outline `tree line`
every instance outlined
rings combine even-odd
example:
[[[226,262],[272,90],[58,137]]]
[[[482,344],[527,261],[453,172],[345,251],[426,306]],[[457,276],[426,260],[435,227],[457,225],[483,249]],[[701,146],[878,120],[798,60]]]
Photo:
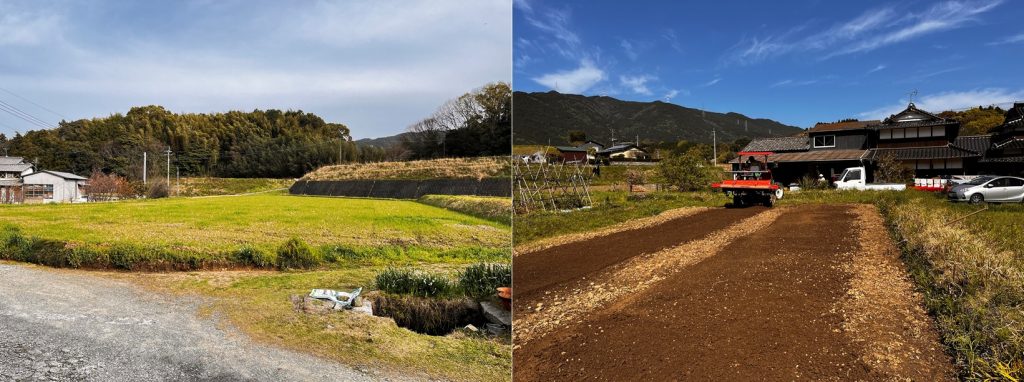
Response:
[[[486,85],[444,103],[431,115],[409,126],[406,134],[402,135],[400,145],[404,152],[405,159],[428,159],[444,157],[501,156],[511,155],[511,100],[512,94],[509,84],[501,82]]]
[[[317,115],[300,111],[261,110],[206,114],[197,113],[175,114],[158,105],[131,108],[127,114],[114,114],[109,117],[60,122],[55,129],[35,130],[9,138],[0,133],[0,145],[8,155],[20,156],[42,168],[88,175],[95,170],[134,179],[141,179],[143,168],[143,152],[148,153],[149,176],[163,176],[167,169],[166,150],[172,150],[170,174],[228,177],[298,177],[322,165],[343,162],[379,160],[384,154],[382,150],[375,148],[362,149],[353,144],[346,125],[326,122]]]

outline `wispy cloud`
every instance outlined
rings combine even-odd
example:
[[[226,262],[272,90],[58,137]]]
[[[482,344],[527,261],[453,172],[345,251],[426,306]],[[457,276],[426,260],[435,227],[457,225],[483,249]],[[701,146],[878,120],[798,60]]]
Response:
[[[670,28],[665,30],[662,34],[662,38],[667,41],[670,47],[674,50],[678,52],[682,52],[681,44],[679,42],[675,30]]]
[[[657,78],[655,77],[646,75],[628,76],[624,75],[619,77],[621,84],[626,87],[632,90],[634,93],[644,95],[650,95],[652,94],[651,90],[646,86],[648,82]]]
[[[936,113],[949,110],[956,110],[979,106],[1002,105],[1018,100],[1024,99],[1024,89],[1015,91],[1002,88],[986,88],[963,91],[952,91],[927,95],[914,100],[915,105],[921,109]],[[881,119],[903,110],[910,101],[906,98],[902,98],[897,102],[858,114],[858,117],[868,119]]]
[[[883,70],[887,68],[887,66],[883,64],[879,64],[874,68],[868,71],[866,74],[870,74]]]
[[[534,11],[533,7],[527,3],[525,7],[521,4],[516,6],[522,11],[527,23],[551,37],[548,45],[559,53],[564,57],[574,59],[578,59],[586,55],[580,48],[581,40],[577,33],[570,28],[571,16],[571,11],[568,7],[560,8],[543,9],[543,11]]]
[[[789,79],[782,80],[770,85],[771,88],[782,87],[790,87],[805,86],[814,84],[820,82],[817,80],[801,80],[797,81]]]
[[[0,17],[0,46],[10,45],[19,46],[35,46],[59,39],[63,33],[64,18],[63,14],[51,12],[29,11],[23,11],[7,8],[0,4],[0,11],[5,14]]]
[[[752,64],[787,54],[802,53],[816,53],[822,60],[838,56],[864,52],[907,41],[926,35],[963,27],[977,20],[980,15],[990,11],[1001,4],[1003,0],[953,0],[934,4],[918,13],[909,12],[889,6],[868,10],[855,18],[814,33],[805,34],[802,27],[794,28],[782,34],[743,39],[734,48],[726,60],[741,64]]]
[[[721,78],[717,78],[717,77],[701,85],[703,87],[709,87],[714,85],[720,82],[721,80]]]
[[[676,89],[670,89],[663,97],[663,99],[667,102],[672,101],[670,100],[674,98],[681,93],[680,92],[680,91]]]
[[[1002,39],[990,42],[985,45],[991,46],[1009,44],[1024,42],[1024,32],[1016,35],[1006,37]]]
[[[547,87],[563,93],[583,93],[598,83],[606,79],[606,75],[604,71],[596,66],[589,60],[583,59],[576,69],[546,74],[533,79],[536,82]]]
[[[634,48],[633,44],[629,40],[625,39],[620,39],[620,45],[623,49],[627,57],[632,61],[637,61],[638,55]]]

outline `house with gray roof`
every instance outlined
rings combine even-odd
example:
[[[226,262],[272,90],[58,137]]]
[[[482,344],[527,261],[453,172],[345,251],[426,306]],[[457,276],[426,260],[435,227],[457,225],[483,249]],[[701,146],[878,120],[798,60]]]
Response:
[[[8,204],[15,203],[86,202],[85,189],[87,178],[71,173],[47,170],[37,170],[33,164],[25,162],[23,157],[1,156],[0,161],[0,203]]]

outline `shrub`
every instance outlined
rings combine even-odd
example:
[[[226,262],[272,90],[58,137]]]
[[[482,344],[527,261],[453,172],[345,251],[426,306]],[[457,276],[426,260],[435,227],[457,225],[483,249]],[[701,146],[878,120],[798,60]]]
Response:
[[[165,180],[157,180],[152,183],[149,187],[146,192],[146,197],[151,199],[164,198],[169,196],[169,187]]]
[[[717,175],[717,168],[707,163],[700,154],[699,150],[695,148],[682,155],[673,155],[661,161],[657,166],[659,172],[668,183],[677,187],[681,191],[689,191],[705,189],[709,187],[711,182],[715,180]]]
[[[798,180],[798,185],[801,190],[810,190],[819,189],[821,190],[828,189],[829,185],[827,181],[822,181],[810,175],[806,175]]]
[[[240,248],[235,255],[235,259],[237,263],[252,265],[253,267],[264,268],[274,267],[276,263],[276,259],[273,253],[267,252],[253,246],[245,245]]]
[[[512,269],[510,265],[504,264],[496,264],[480,263],[469,266],[460,274],[459,281],[459,285],[466,295],[478,300],[482,300],[494,296],[496,292],[496,288],[504,286],[511,286],[512,278]]]
[[[135,269],[136,265],[147,259],[144,251],[138,247],[127,244],[120,243],[112,246],[108,253],[109,253],[109,257],[110,265],[118,269],[131,270]]]
[[[288,269],[305,269],[317,267],[323,262],[322,256],[309,246],[297,238],[292,238],[279,247],[277,251],[277,255],[278,267],[283,270]]]
[[[457,285],[444,275],[433,274],[407,269],[388,268],[378,273],[375,278],[375,286],[381,291],[392,294],[434,298],[445,298],[454,296],[458,294]]]

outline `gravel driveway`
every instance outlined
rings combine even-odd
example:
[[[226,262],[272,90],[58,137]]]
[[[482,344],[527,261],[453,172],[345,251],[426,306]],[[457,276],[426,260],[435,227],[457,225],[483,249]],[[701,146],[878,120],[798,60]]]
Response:
[[[197,317],[198,300],[151,295],[130,284],[78,274],[17,265],[0,264],[0,381],[44,380],[75,381],[83,380],[112,381],[212,380],[223,381],[247,380],[268,381],[367,381],[384,379],[371,370],[362,371],[308,355],[257,344],[231,328],[219,328],[216,321]]]

